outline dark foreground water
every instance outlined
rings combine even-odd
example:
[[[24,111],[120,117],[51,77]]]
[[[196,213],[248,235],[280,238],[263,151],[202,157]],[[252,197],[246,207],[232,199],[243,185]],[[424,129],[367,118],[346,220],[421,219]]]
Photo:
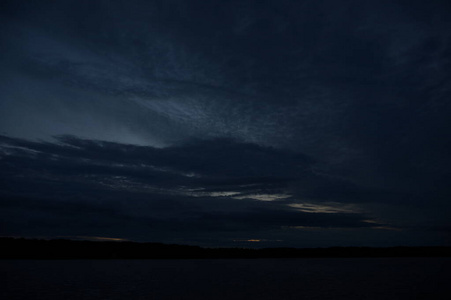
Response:
[[[0,260],[1,278],[1,299],[155,299],[410,299],[451,299],[451,258],[322,258],[314,259],[196,260],[8,260]]]

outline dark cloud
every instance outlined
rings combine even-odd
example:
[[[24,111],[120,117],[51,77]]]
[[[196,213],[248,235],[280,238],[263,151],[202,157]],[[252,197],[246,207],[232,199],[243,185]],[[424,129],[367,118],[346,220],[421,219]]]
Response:
[[[48,216],[43,223],[57,225],[63,216],[69,220],[80,219],[68,228],[88,222],[80,228],[87,231],[92,217],[87,218],[83,216],[95,216],[99,224],[124,222],[124,218],[163,230],[190,230],[205,231],[252,230],[275,229],[288,226],[341,227],[367,227],[375,225],[363,222],[365,218],[361,213],[308,213],[294,210],[288,206],[286,201],[260,201],[255,199],[255,195],[277,195],[283,193],[289,183],[304,177],[315,176],[308,169],[312,161],[304,156],[288,152],[225,140],[192,142],[183,146],[162,149],[79,139],[72,137],[62,137],[59,144],[31,141],[2,137],[2,205],[9,216],[12,211],[19,214],[30,213],[22,221],[38,218],[41,213],[46,216],[57,215],[56,219]],[[20,186],[27,186],[21,193]],[[21,218],[13,214],[15,219]]]
[[[318,175],[313,172],[311,167],[315,162],[304,155],[228,140],[199,141],[162,149],[81,139],[67,136],[58,138],[58,143],[36,142],[2,136],[1,185],[3,234],[38,236],[116,235],[143,240],[176,241],[192,242],[187,236],[203,235],[203,243],[209,240],[222,244],[244,234],[266,236],[265,232],[302,230],[302,228],[335,229],[341,228],[374,230],[378,228],[408,229],[416,223],[408,222],[401,227],[392,218],[388,223],[378,217],[377,209],[367,210],[362,203],[376,203],[395,205],[423,205],[422,200],[405,199],[406,195],[397,200],[391,191],[375,191]],[[428,226],[444,220],[443,216]],[[213,238],[218,234],[229,238]],[[386,218],[386,212],[378,213]]]
[[[199,213],[183,226],[195,232],[212,220],[211,228],[263,228],[265,218],[268,228],[303,226],[367,228],[364,217],[383,225],[399,228],[446,228],[450,192],[451,110],[451,64],[450,6],[447,1],[328,1],[169,1],[67,1],[20,2],[3,0],[0,7],[0,79],[1,187],[1,195],[9,205],[22,198],[25,207],[45,203],[38,211],[51,216],[61,200],[80,207],[100,204],[133,221],[124,237],[143,220],[127,212],[136,203],[151,203],[144,211],[150,212],[164,203],[173,203],[174,207],[157,219],[148,216],[149,223],[178,227],[174,215],[185,215],[184,204]],[[256,216],[249,212],[245,205],[258,205]],[[107,210],[99,219],[109,220],[113,212]],[[305,212],[313,209],[329,210],[328,214]],[[233,214],[228,214],[227,206],[236,208]]]

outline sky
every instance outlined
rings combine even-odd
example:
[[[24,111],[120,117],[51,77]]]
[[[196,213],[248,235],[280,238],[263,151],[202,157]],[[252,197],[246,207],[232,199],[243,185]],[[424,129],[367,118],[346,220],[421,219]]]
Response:
[[[451,244],[451,1],[362,0],[242,0],[220,1],[188,0],[98,0],[24,1],[2,0],[0,8],[0,236],[40,238],[80,238],[125,240],[222,247],[431,246]]]

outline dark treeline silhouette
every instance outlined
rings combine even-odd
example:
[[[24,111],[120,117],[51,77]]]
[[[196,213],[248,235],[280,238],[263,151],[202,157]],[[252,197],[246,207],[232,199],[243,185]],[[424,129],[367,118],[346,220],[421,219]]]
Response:
[[[220,258],[282,258],[349,257],[451,257],[451,247],[390,247],[386,248],[354,247],[308,248],[267,248],[261,249],[239,248],[202,248],[197,246],[171,245],[156,243],[121,242],[99,241],[88,241],[57,239],[53,240],[24,239],[19,238],[0,238],[0,258],[5,259],[197,259]]]

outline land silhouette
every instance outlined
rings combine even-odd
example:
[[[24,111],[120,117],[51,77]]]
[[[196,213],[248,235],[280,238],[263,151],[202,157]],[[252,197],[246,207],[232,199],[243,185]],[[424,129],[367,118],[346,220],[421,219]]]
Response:
[[[451,257],[451,247],[391,247],[383,248],[361,247],[301,248],[265,248],[261,249],[241,248],[204,248],[196,246],[155,243],[142,243],[125,241],[121,242],[105,241],[93,241],[58,239],[50,240],[15,238],[0,238],[0,259],[7,259],[205,259],[228,258],[295,258],[350,257]]]

